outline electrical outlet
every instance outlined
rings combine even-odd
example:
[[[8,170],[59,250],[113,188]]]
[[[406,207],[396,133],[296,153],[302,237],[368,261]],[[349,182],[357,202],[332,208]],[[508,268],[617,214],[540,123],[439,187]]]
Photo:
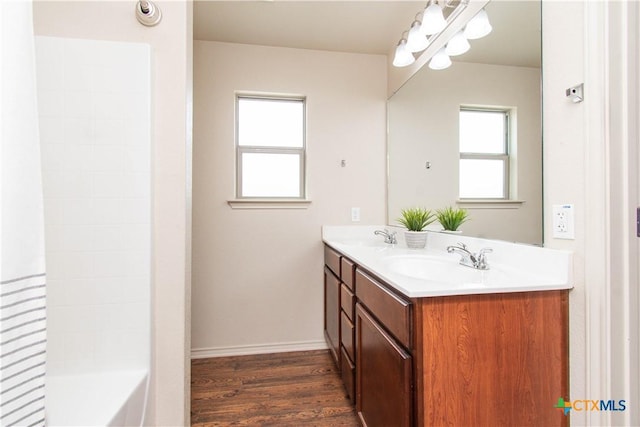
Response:
[[[574,239],[574,209],[572,204],[565,204],[563,205],[553,205],[553,237],[559,239]]]
[[[360,220],[360,208],[358,207],[352,207],[351,210],[351,218],[352,222],[359,222]]]

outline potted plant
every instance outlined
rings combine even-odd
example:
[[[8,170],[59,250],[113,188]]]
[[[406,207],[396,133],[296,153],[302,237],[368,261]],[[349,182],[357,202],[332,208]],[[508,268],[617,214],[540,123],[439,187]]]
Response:
[[[407,229],[405,232],[405,240],[408,248],[424,248],[426,244],[427,233],[424,228],[435,221],[435,215],[429,210],[424,208],[416,207],[415,208],[403,209],[401,212],[401,217],[396,221]]]
[[[463,223],[469,220],[468,213],[467,209],[459,208],[454,208],[450,206],[446,208],[436,211],[436,215],[437,219],[443,227],[444,231],[455,232],[460,232],[458,229]]]

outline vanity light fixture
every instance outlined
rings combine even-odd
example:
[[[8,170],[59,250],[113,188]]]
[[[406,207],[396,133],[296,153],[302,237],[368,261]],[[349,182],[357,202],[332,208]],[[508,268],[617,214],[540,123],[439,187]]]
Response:
[[[395,51],[395,57],[394,55],[393,65],[397,67],[402,67],[410,65],[415,62],[415,58],[412,54],[407,47],[407,43],[406,39],[402,38],[398,44]]]
[[[424,50],[428,46],[429,42],[426,36],[422,31],[422,24],[416,19],[413,23],[409,31],[407,39],[407,43],[406,48],[411,52],[420,52]]]
[[[432,35],[440,32],[446,27],[447,23],[444,17],[442,7],[434,0],[432,0],[430,4],[424,10],[422,23],[421,30],[424,35]]]
[[[489,21],[488,15],[485,9],[482,9],[478,14],[473,17],[467,24],[464,31],[464,36],[469,40],[473,40],[481,38],[487,35],[492,31],[492,27]]]
[[[432,38],[433,37],[447,27],[447,22],[444,17],[443,8],[438,2],[438,0],[429,0],[429,2],[422,12],[418,12],[408,32],[406,38],[402,37],[396,48],[393,61],[393,65],[397,67],[402,67],[410,65],[415,62],[415,56],[412,54],[421,52],[427,48]],[[422,22],[417,18],[422,13]],[[449,8],[448,2],[444,5]]]
[[[428,48],[431,43],[446,33],[450,38],[445,45],[446,46],[434,54],[429,63],[430,69],[439,70],[447,68],[451,65],[450,56],[462,55],[470,49],[469,40],[477,39],[488,35],[492,30],[486,10],[482,9],[466,23],[465,28],[459,31],[452,36],[446,30],[460,15],[467,6],[471,0],[430,0],[422,13],[422,20],[418,20],[419,12],[416,16],[409,30],[404,32],[401,39],[396,48],[392,64],[397,67],[403,67],[413,64],[422,51]],[[446,8],[454,8],[445,20],[443,10]]]
[[[457,56],[466,53],[470,49],[470,45],[467,39],[464,35],[464,31],[462,29],[452,37],[449,41],[446,46],[446,54],[450,56]]]
[[[448,68],[452,63],[449,56],[446,52],[446,49],[443,47],[432,57],[429,63],[429,68],[435,70],[440,70]]]

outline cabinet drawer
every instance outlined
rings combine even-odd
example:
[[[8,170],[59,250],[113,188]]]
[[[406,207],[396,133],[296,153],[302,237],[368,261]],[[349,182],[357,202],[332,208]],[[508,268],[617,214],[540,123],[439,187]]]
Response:
[[[355,329],[354,325],[347,317],[344,312],[341,312],[341,341],[342,345],[351,359],[351,360],[355,360],[354,343],[355,345]]]
[[[361,270],[356,269],[356,296],[392,335],[402,344],[409,349],[412,348],[411,337],[411,306],[410,302],[396,295]]]
[[[350,359],[343,346],[341,349],[342,354],[341,357],[341,369],[342,379],[348,396],[352,404],[355,404],[355,365]]]
[[[343,283],[341,287],[341,307],[349,319],[353,322],[355,318],[354,316],[355,312],[355,296],[345,284]]]
[[[341,263],[341,281],[345,284],[353,291],[354,287],[354,283],[355,265],[352,261],[342,256]]]
[[[324,251],[324,259],[325,263],[333,272],[338,278],[341,276],[340,269],[340,263],[341,265],[340,259],[341,257],[339,253],[331,248],[325,244]]]

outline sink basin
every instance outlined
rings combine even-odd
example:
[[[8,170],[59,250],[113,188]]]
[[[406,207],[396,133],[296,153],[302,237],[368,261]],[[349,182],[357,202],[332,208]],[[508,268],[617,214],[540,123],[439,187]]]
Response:
[[[488,271],[474,270],[474,269],[459,265],[458,261],[452,258],[423,255],[418,255],[414,256],[407,256],[389,257],[384,264],[394,273],[418,279],[443,283],[460,284],[464,283],[473,284],[483,284]]]
[[[391,272],[416,279],[447,284],[452,284],[459,288],[469,288],[483,286],[506,286],[547,283],[549,280],[542,276],[536,276],[524,275],[516,269],[501,265],[492,264],[489,270],[478,270],[460,265],[456,257],[421,255],[404,255],[402,256],[392,256],[387,258],[385,265]]]

